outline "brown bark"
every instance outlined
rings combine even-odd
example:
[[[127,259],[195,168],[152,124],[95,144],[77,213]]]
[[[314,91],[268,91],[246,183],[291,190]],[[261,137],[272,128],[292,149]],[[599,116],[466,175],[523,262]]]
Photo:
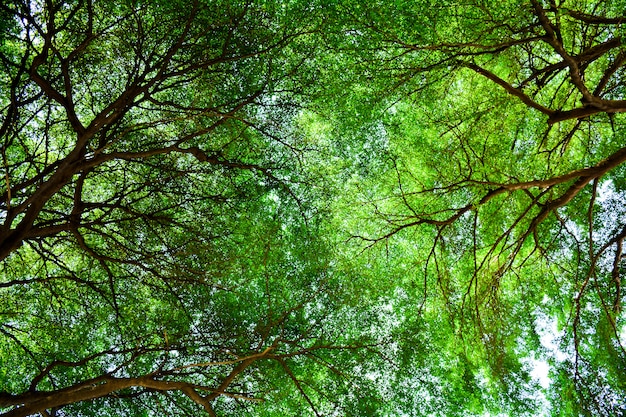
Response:
[[[153,374],[132,378],[118,378],[105,375],[63,389],[52,391],[34,391],[37,385],[55,366],[79,366],[87,362],[100,354],[95,355],[78,362],[55,362],[48,366],[34,379],[28,392],[17,395],[6,393],[0,393],[0,407],[17,407],[12,410],[0,415],[0,417],[24,417],[43,412],[48,409],[57,408],[72,404],[110,396],[123,390],[133,388],[144,388],[157,392],[179,391],[183,393],[193,401],[203,407],[211,416],[216,415],[210,403],[221,395],[233,396],[249,400],[257,400],[239,395],[233,395],[226,391],[236,378],[257,360],[274,357],[271,353],[276,346],[270,346],[260,352],[228,362],[236,365],[224,378],[218,386],[213,388],[180,381],[163,380],[159,378],[168,375],[175,376],[178,370],[194,367],[205,367],[213,365],[213,363],[190,365],[183,368],[170,371],[161,371]],[[209,392],[206,396],[200,395],[200,391]]]
[[[616,18],[609,17],[592,15],[592,14],[583,13],[573,10],[567,12],[569,16],[589,24],[596,24],[615,25],[620,24],[626,22],[626,18],[622,17],[614,17]]]
[[[211,415],[215,415],[210,404],[210,400],[198,394],[197,389],[208,390],[208,387],[199,387],[189,383],[183,382],[161,381],[153,379],[150,375],[138,378],[124,378],[102,377],[67,388],[53,392],[37,392],[6,398],[0,402],[4,406],[17,405],[15,409],[0,415],[4,417],[25,417],[42,412],[48,409],[62,407],[66,405],[108,396],[122,390],[136,387],[146,388],[162,392],[173,391],[181,391],[195,402],[201,405]]]

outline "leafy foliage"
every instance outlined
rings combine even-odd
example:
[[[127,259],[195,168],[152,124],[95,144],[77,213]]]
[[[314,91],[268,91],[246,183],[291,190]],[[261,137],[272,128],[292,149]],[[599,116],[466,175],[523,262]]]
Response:
[[[437,2],[183,1],[116,2],[11,0],[0,5],[0,149],[3,169],[0,184],[0,410],[3,416],[126,415],[431,415],[623,415],[626,409],[626,332],[621,283],[624,237],[624,93],[623,2]]]

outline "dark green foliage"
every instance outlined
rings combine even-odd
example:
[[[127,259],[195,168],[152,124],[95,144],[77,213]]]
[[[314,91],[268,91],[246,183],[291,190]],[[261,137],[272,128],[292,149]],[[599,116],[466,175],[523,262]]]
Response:
[[[377,416],[618,416],[626,413],[626,367],[622,246],[626,235],[624,164],[625,63],[623,2],[407,1],[33,1],[14,0],[0,4],[0,412],[4,416],[308,415]]]

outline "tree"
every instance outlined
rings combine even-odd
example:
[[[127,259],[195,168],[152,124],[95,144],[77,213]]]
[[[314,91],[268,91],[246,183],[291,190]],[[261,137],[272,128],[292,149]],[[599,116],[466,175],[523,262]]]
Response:
[[[269,400],[257,408],[279,414],[281,400],[289,410],[347,407],[323,395],[323,386],[359,374],[348,353],[362,346],[370,357],[382,337],[359,332],[354,325],[345,333],[339,328],[353,313],[328,266],[329,251],[324,240],[315,236],[314,206],[303,186],[296,159],[303,153],[296,136],[284,132],[312,75],[309,61],[314,49],[310,36],[320,25],[319,15],[308,11],[309,5],[265,2],[54,2],[9,1],[1,6],[2,120],[0,132],[3,169],[0,244],[2,298],[0,404],[4,416],[50,415],[189,415],[199,408],[211,415],[246,413],[250,404]],[[343,363],[341,374],[330,371]]]
[[[626,151],[622,144],[624,100],[623,4],[619,2],[484,2],[429,4],[372,5],[348,11],[363,31],[353,33],[355,51],[365,69],[363,74],[374,74],[368,94],[379,96],[384,110],[378,120],[387,142],[388,174],[373,177],[363,190],[386,187],[384,194],[363,192],[360,197],[369,202],[377,221],[352,230],[368,247],[377,244],[417,247],[412,254],[423,273],[419,292],[427,306],[438,292],[467,344],[481,346],[485,353],[475,363],[490,363],[495,378],[523,373],[521,357],[541,355],[539,316],[559,323],[560,350],[568,359],[553,359],[552,390],[546,395],[572,407],[571,413],[615,415],[624,411],[624,344],[623,292],[621,286],[624,219],[619,204],[624,192],[623,176]],[[375,53],[373,45],[385,45]]]
[[[621,283],[624,221],[623,71],[623,3],[616,2],[368,2],[231,1],[225,0],[118,2],[13,0],[0,5],[0,148],[2,159],[0,210],[0,413],[6,416],[123,415],[500,415],[622,415],[626,407],[623,294]],[[550,364],[549,381],[533,378],[537,361]]]

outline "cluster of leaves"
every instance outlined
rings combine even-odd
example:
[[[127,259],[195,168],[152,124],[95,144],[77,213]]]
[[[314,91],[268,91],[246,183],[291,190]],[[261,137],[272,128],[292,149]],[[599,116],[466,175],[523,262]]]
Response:
[[[622,197],[623,131],[623,82],[622,12],[617,3],[527,2],[473,2],[462,7],[446,3],[421,7],[366,6],[352,15],[363,27],[362,42],[383,45],[376,54],[360,57],[365,67],[385,75],[368,82],[369,94],[383,97],[379,128],[386,140],[387,173],[369,176],[357,195],[370,209],[368,217],[350,226],[354,237],[368,246],[409,247],[401,256],[410,264],[424,308],[445,310],[461,343],[475,350],[469,359],[479,380],[481,367],[488,366],[487,379],[513,384],[516,398],[523,398],[530,357],[552,365],[550,390],[533,387],[530,392],[544,391],[555,414],[619,415],[624,409],[624,368],[625,358],[621,284],[624,219],[618,202]],[[558,323],[550,333],[559,343],[546,343],[545,323]]]
[[[296,415],[621,415],[626,408],[626,354],[621,273],[626,220],[624,216],[624,93],[623,2],[569,1],[372,2],[246,1],[221,0],[120,2],[10,0],[0,5],[0,149],[3,168],[0,189],[0,409],[3,416],[136,415]],[[535,378],[539,363],[550,368],[549,378]]]

